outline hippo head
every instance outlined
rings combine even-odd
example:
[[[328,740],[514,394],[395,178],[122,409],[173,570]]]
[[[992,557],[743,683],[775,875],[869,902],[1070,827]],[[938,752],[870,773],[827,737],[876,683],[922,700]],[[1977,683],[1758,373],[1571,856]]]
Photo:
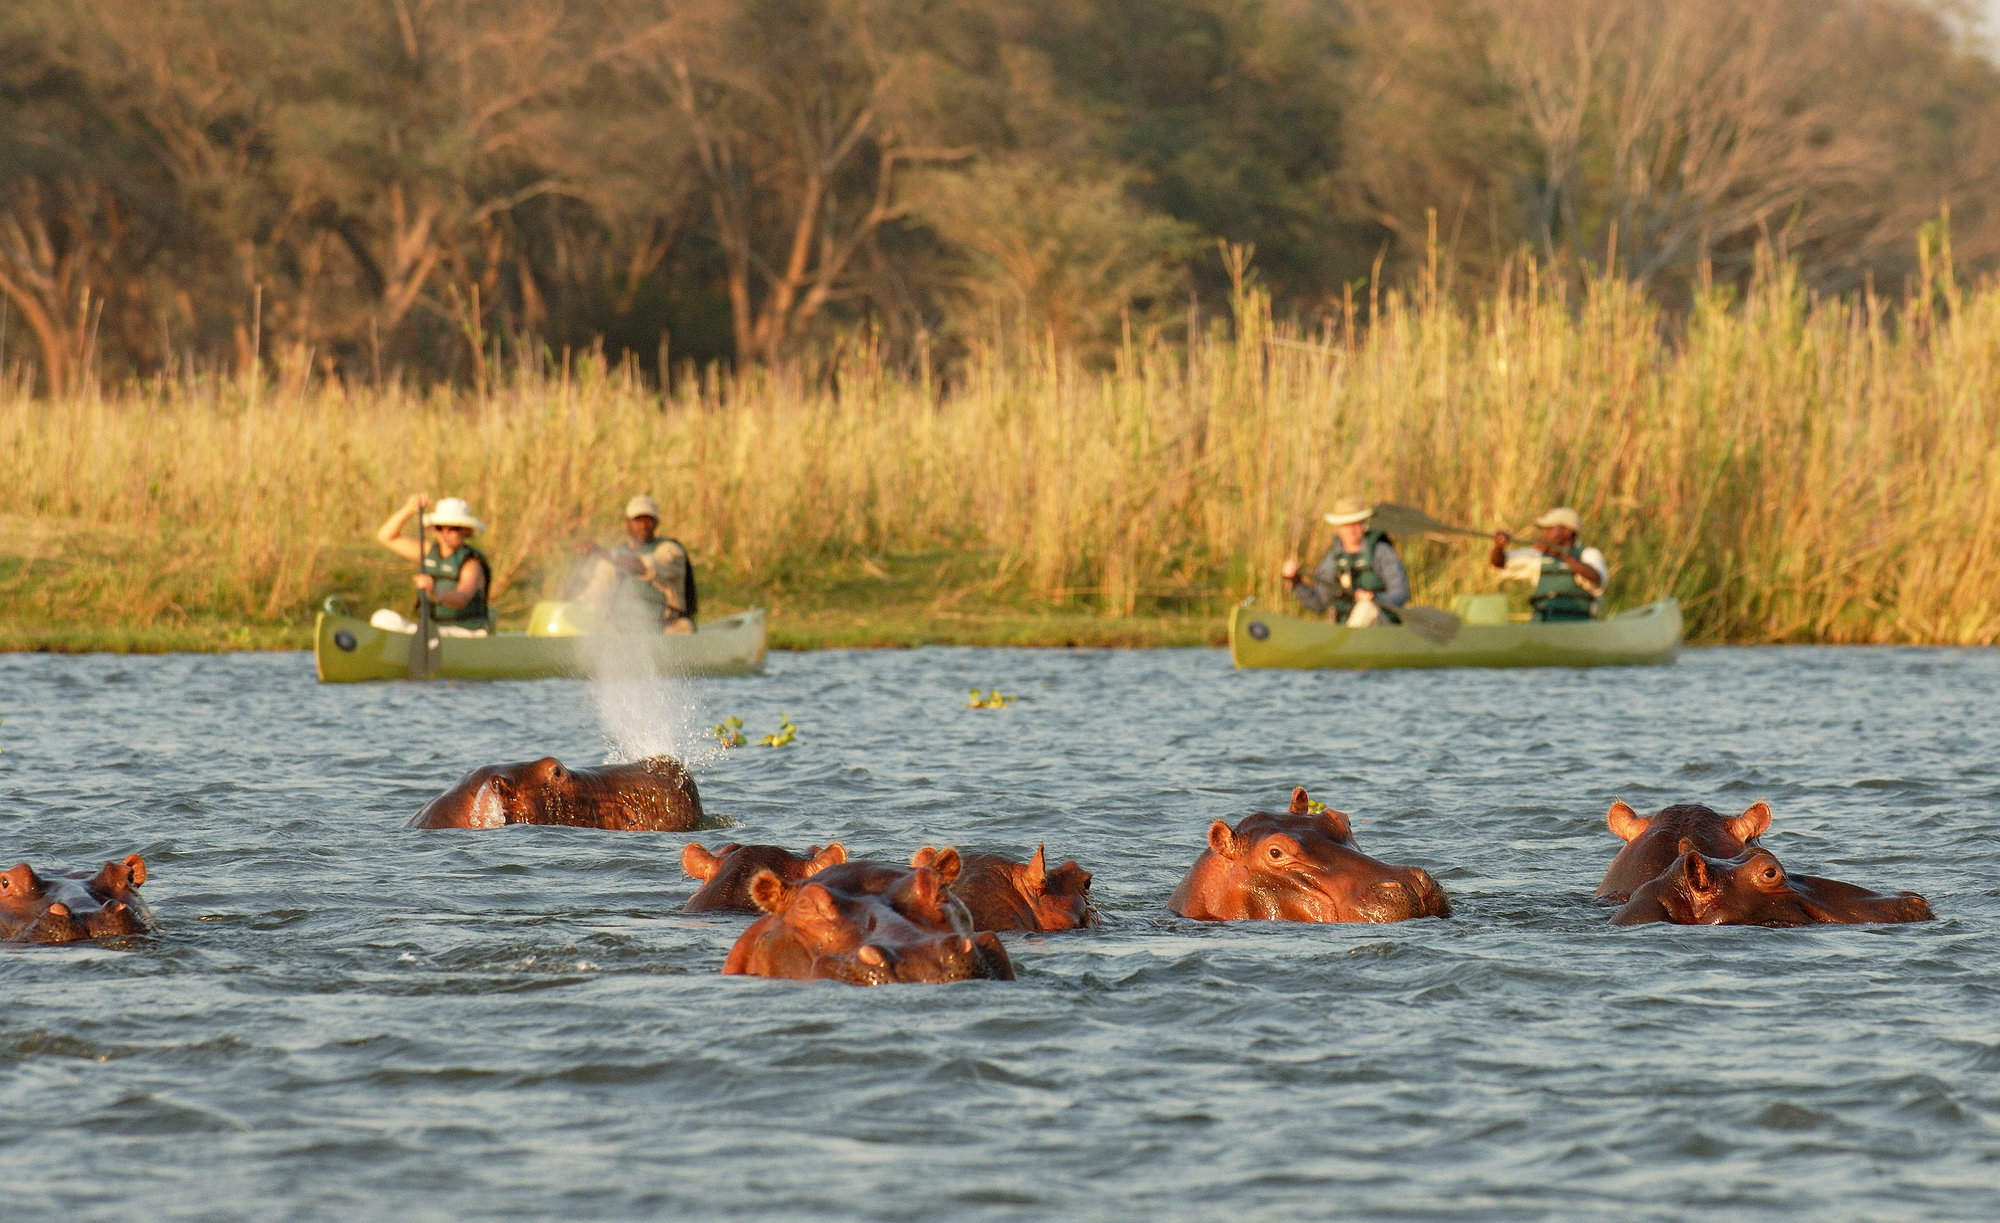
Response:
[[[1071,859],[1052,869],[1047,866],[1044,846],[1039,845],[1032,858],[1022,863],[992,854],[966,854],[950,889],[969,909],[978,930],[1011,929],[1045,931],[1068,930],[1097,925],[1098,918],[1089,895],[1091,875]],[[931,865],[939,855],[956,852],[925,847],[913,857],[912,865]]]
[[[1312,810],[1305,789],[1295,788],[1288,811],[1281,815],[1260,812],[1244,818],[1234,829],[1219,819],[1209,828],[1208,847],[1169,900],[1170,911],[1205,920],[1261,919],[1325,922],[1387,922],[1425,916],[1449,916],[1449,902],[1432,877],[1419,868],[1385,864],[1357,850],[1347,816],[1331,809]]]
[[[839,842],[809,848],[802,854],[794,854],[776,845],[730,843],[713,852],[692,841],[683,849],[682,864],[687,875],[704,882],[683,908],[687,912],[720,911],[760,911],[750,894],[750,880],[760,871],[769,872],[788,888],[794,888],[800,881],[828,867],[846,862],[846,851]]]
[[[1625,843],[1608,868],[1595,896],[1600,903],[1624,903],[1638,887],[1662,873],[1676,859],[1678,843],[1684,838],[1691,840],[1702,854],[1718,858],[1733,858],[1755,843],[1757,838],[1770,829],[1772,810],[1765,801],[1754,802],[1738,816],[1726,816],[1700,803],[1669,805],[1650,817],[1641,816],[1622,800],[1612,802],[1606,818],[1609,829]]]
[[[149,933],[152,928],[151,915],[136,891],[146,878],[144,859],[133,853],[122,861],[108,862],[95,876],[41,876],[24,862],[0,874],[0,940],[24,942],[57,943]]]
[[[1639,924],[1656,921],[1690,924],[1789,926],[1817,924],[1921,921],[1933,916],[1927,901],[1913,893],[1884,895],[1835,880],[1789,874],[1770,850],[1754,845],[1729,858],[1704,854],[1694,838],[1684,837],[1676,844],[1677,857],[1659,876],[1641,886],[1613,918],[1615,924]]]
[[[991,933],[974,933],[965,907],[946,890],[957,864],[955,856],[944,869],[855,862],[831,866],[789,887],[771,871],[760,871],[750,879],[751,898],[766,915],[750,926],[732,949],[722,971],[781,977],[830,979],[855,984],[944,982],[976,978],[1013,979],[1011,964],[997,939]]]
[[[551,756],[521,763],[481,766],[470,771],[453,787],[426,805],[409,823],[409,827],[490,829],[507,824],[561,825],[609,829],[685,831],[697,826],[702,814],[698,790],[684,766],[670,756],[657,756],[636,762],[573,770]]]

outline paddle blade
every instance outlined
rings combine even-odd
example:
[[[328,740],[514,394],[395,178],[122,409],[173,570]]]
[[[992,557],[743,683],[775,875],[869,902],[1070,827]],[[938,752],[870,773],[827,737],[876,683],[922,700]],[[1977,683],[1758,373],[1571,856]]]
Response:
[[[1369,524],[1391,535],[1430,534],[1462,535],[1484,538],[1491,536],[1490,532],[1444,522],[1432,517],[1420,508],[1385,502],[1375,507]]]
[[[430,680],[438,674],[441,643],[432,614],[430,598],[420,595],[417,630],[412,636],[409,665],[409,677],[414,680]]]
[[[1446,645],[1454,638],[1461,625],[1459,617],[1440,609],[1417,606],[1407,606],[1397,610],[1402,623],[1423,640],[1438,646]]]

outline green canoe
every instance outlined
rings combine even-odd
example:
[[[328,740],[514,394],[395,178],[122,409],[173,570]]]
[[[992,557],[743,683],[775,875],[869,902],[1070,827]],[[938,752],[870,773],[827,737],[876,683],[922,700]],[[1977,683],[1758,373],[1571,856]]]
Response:
[[[1518,621],[1491,615],[1493,595],[1459,600],[1462,619],[1454,633],[1432,633],[1433,641],[1405,626],[1374,626],[1352,629],[1323,620],[1281,614],[1248,602],[1231,609],[1228,634],[1231,657],[1237,667],[1293,668],[1508,667],[1662,664],[1674,662],[1681,642],[1682,618],[1677,600],[1665,599],[1600,620],[1556,623]]]
[[[439,647],[439,678],[472,680],[589,677],[600,654],[578,627],[574,605],[558,603],[537,603],[527,632],[496,632],[484,637],[441,637]],[[621,638],[601,651],[606,664],[628,674],[639,661],[621,651],[646,649],[656,674],[683,676],[746,675],[762,670],[766,653],[766,613],[760,608],[704,622],[695,634]],[[374,627],[368,621],[328,609],[317,616],[314,660],[322,683],[410,678],[412,634]]]

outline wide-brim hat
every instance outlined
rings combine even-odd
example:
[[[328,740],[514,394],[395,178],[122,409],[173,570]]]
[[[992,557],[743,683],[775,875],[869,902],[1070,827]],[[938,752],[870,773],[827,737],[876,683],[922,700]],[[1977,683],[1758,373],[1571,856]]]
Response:
[[[1581,532],[1581,520],[1579,515],[1574,509],[1566,507],[1557,507],[1551,509],[1534,519],[1534,525],[1538,527],[1565,527],[1576,533]]]
[[[468,503],[462,498],[448,497],[438,501],[427,517],[428,524],[434,527],[461,527],[473,532],[484,530],[484,523],[470,514]]]
[[[658,504],[651,496],[642,494],[632,497],[625,505],[624,516],[628,519],[644,516],[653,518],[657,523],[661,516]]]
[[[1323,515],[1325,521],[1331,525],[1338,526],[1362,522],[1370,518],[1375,510],[1373,506],[1357,498],[1341,498],[1334,503],[1331,511]]]

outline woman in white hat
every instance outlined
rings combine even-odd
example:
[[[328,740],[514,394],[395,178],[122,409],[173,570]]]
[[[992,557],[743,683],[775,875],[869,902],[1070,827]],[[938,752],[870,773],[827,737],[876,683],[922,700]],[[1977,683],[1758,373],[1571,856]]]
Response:
[[[624,506],[624,539],[608,550],[583,539],[577,542],[577,552],[600,560],[581,598],[597,603],[615,626],[648,632],[693,633],[698,604],[693,567],[685,546],[675,539],[655,536],[661,514],[657,502],[647,494],[633,496]]]
[[[487,593],[490,564],[468,540],[485,525],[471,514],[465,500],[451,496],[437,501],[425,523],[434,537],[422,543],[401,536],[410,518],[433,504],[425,493],[415,493],[378,528],[377,539],[391,551],[421,568],[411,577],[417,589],[430,597],[434,622],[451,635],[478,635],[492,628]]]
[[[1407,574],[1387,533],[1368,528],[1374,507],[1356,498],[1341,498],[1323,519],[1336,528],[1336,540],[1309,578],[1302,574],[1298,557],[1287,558],[1279,572],[1301,604],[1315,612],[1327,611],[1335,622],[1358,628],[1379,622],[1400,623],[1398,613],[1410,596]]]
[[[1554,507],[1533,520],[1540,534],[1531,548],[1508,549],[1511,536],[1505,531],[1496,532],[1488,563],[1503,571],[1502,580],[1517,579],[1536,583],[1530,599],[1536,621],[1579,621],[1592,619],[1597,613],[1608,578],[1608,564],[1599,549],[1579,546],[1581,523],[1579,513],[1570,507]]]

